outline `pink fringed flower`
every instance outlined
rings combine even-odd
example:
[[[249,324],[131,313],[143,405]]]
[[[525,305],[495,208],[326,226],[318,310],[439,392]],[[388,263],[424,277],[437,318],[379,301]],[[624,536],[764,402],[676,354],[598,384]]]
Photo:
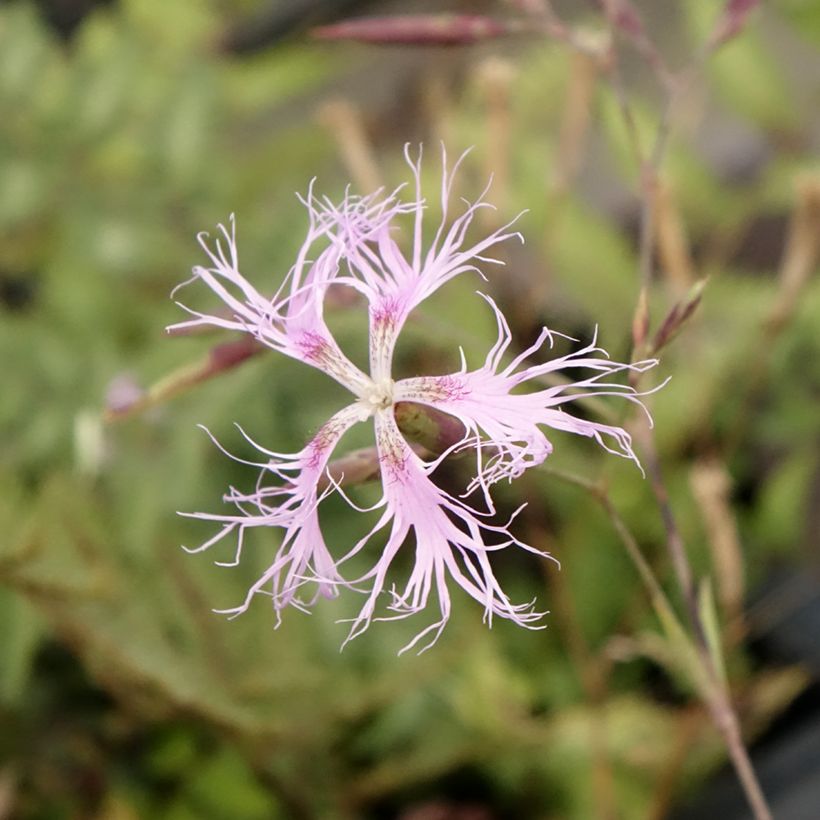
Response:
[[[491,207],[481,197],[449,223],[448,209],[455,170],[443,168],[440,194],[443,217],[428,245],[424,245],[420,161],[406,155],[416,187],[409,203],[400,198],[401,188],[386,196],[348,196],[337,206],[315,197],[311,188],[303,202],[310,218],[308,234],[293,267],[273,299],[261,295],[239,271],[233,219],[212,248],[200,237],[211,266],[194,268],[193,280],[202,280],[231,310],[227,317],[186,310],[194,317],[173,328],[209,325],[246,332],[269,347],[320,369],[346,387],[355,399],[327,422],[301,451],[292,454],[272,452],[251,441],[261,454],[259,479],[252,493],[231,489],[224,499],[236,506],[235,514],[193,514],[222,524],[218,534],[192,552],[204,551],[232,532],[237,536],[236,564],[240,560],[244,531],[252,527],[281,529],[281,542],[271,564],[230,615],[243,613],[257,594],[269,595],[278,616],[287,605],[307,610],[318,596],[334,597],[342,587],[364,589],[366,601],[349,632],[348,640],[363,632],[374,619],[403,618],[426,609],[432,594],[438,600],[439,616],[404,648],[433,645],[452,611],[448,583],[451,579],[482,605],[488,623],[495,615],[534,629],[541,615],[531,603],[513,604],[501,588],[491,568],[490,553],[512,545],[543,554],[518,540],[506,525],[489,523],[494,510],[489,487],[543,462],[553,449],[542,428],[552,428],[593,438],[609,452],[636,460],[628,433],[621,428],[576,418],[564,406],[584,395],[618,395],[640,403],[633,389],[607,379],[625,369],[642,371],[656,365],[655,359],[629,365],[613,362],[594,343],[576,352],[540,363],[542,348],[552,345],[553,335],[545,328],[534,345],[503,365],[512,338],[505,318],[490,297],[484,296],[497,320],[499,337],[480,368],[445,375],[392,380],[392,360],[396,341],[411,310],[451,279],[470,270],[481,274],[475,263],[501,263],[485,255],[496,245],[517,235],[508,225],[469,245],[467,232],[479,208]],[[350,427],[373,418],[382,489],[379,518],[372,530],[338,559],[333,556],[322,535],[318,508],[327,495],[341,491],[327,467],[338,441]],[[331,284],[352,287],[366,298],[369,308],[369,375],[355,366],[340,349],[322,317],[326,293]],[[401,435],[394,412],[396,402],[410,402],[452,415],[463,424],[463,437],[437,459],[425,462]],[[481,489],[486,507],[480,511],[436,485],[430,477],[444,456],[457,451],[474,452],[475,473],[468,491]],[[351,582],[342,577],[340,565],[379,542],[371,570]],[[391,564],[400,549],[414,550],[415,564],[401,586],[387,580]],[[544,388],[542,376],[574,368],[589,374],[571,383]],[[394,228],[404,217],[412,223],[412,244],[407,256],[397,242]],[[302,598],[303,588],[313,585],[313,596]],[[534,387],[530,392],[512,392],[522,384]],[[382,599],[389,615],[378,615]]]

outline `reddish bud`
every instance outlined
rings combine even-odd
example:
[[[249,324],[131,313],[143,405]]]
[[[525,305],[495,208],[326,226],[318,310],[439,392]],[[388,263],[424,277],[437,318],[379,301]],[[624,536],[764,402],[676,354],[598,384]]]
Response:
[[[249,336],[244,336],[236,340],[222,343],[213,347],[204,357],[169,374],[145,391],[137,388],[127,389],[117,383],[109,390],[103,419],[110,421],[132,415],[164,402],[178,394],[237,366],[266,349],[260,342]]]
[[[236,340],[218,344],[209,351],[209,366],[202,375],[207,378],[237,366],[249,358],[261,352],[265,349],[263,345],[251,336],[245,336]]]
[[[632,39],[639,39],[645,37],[645,29],[639,12],[629,0],[596,0],[597,5],[602,11],[607,19],[614,28],[618,29]]]
[[[431,15],[402,15],[386,17],[371,17],[354,19],[312,29],[312,35],[318,39],[339,40],[349,40],[377,44],[446,45],[467,44],[487,39],[509,35],[520,30],[519,22],[478,15],[435,14]]]
[[[673,306],[659,327],[654,337],[651,348],[653,354],[657,353],[673,339],[696,310],[701,301],[706,280],[699,280],[684,298]]]
[[[431,407],[412,402],[400,401],[394,405],[394,415],[399,429],[409,440],[422,446],[435,455],[439,455],[463,439],[466,433],[463,423],[453,416]]]
[[[644,36],[644,27],[640,16],[637,10],[629,0],[603,0],[604,9],[607,16],[614,26],[633,38],[639,38]]]
[[[759,4],[760,0],[727,0],[725,7],[710,36],[709,43],[712,48],[717,47],[738,34],[744,27],[750,14]]]

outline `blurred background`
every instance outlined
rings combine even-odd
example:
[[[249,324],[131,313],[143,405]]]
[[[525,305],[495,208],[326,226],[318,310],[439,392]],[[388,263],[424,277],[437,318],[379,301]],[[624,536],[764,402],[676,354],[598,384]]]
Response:
[[[493,174],[491,227],[516,215],[527,244],[505,249],[507,268],[490,270],[487,288],[503,305],[522,349],[543,324],[586,340],[598,325],[601,342],[616,359],[629,358],[636,296],[640,177],[612,84],[596,61],[544,36],[501,38],[468,45],[379,45],[315,39],[307,29],[357,15],[440,9],[440,4],[264,0],[6,0],[0,4],[0,818],[330,819],[475,820],[749,816],[725,764],[725,751],[601,503],[566,473],[600,485],[678,605],[658,508],[635,467],[558,432],[547,468],[497,489],[502,512],[530,502],[518,522],[522,537],[560,559],[562,569],[506,550],[494,564],[514,600],[539,599],[549,628],[531,633],[499,621],[487,630],[475,602],[456,597],[452,620],[433,650],[395,657],[422,623],[378,624],[339,653],[356,600],[328,601],[309,616],[287,612],[280,630],[263,602],[230,623],[210,609],[236,605],[275,549],[275,535],[260,534],[239,569],[214,567],[221,555],[182,553],[211,533],[175,511],[216,510],[226,486],[251,487],[256,477],[224,457],[195,425],[204,424],[233,452],[248,453],[234,421],[271,449],[295,451],[344,399],[342,388],[284,357],[261,354],[136,413],[111,413],[171,373],[207,373],[209,352],[229,336],[168,337],[163,328],[184,316],[168,294],[203,257],[194,237],[236,213],[242,271],[262,292],[276,290],[304,236],[306,217],[295,197],[317,176],[317,191],[339,198],[349,181],[360,192],[406,180],[402,145],[424,142],[429,191],[436,189],[441,141],[453,158],[470,146],[458,193],[474,198]],[[659,377],[672,382],[650,400],[667,481],[695,572],[711,580],[733,697],[777,818],[820,817],[820,583],[820,287],[816,275],[820,212],[820,6],[810,0],[772,0],[702,68],[678,106],[660,190],[653,327],[705,277],[702,303],[663,354]],[[405,374],[447,372],[463,347],[470,362],[481,362],[496,333],[473,280],[461,278],[414,315],[398,354]],[[644,3],[648,36],[673,69],[685,65],[714,24],[718,3]],[[663,103],[658,79],[624,37],[622,81],[640,135],[648,146]],[[339,303],[329,318],[344,347],[362,358],[366,343],[361,305]],[[599,43],[608,30],[595,2],[555,4],[578,36]],[[343,549],[362,526],[342,503],[324,518],[329,541]],[[452,3],[449,11],[520,16],[513,3]]]

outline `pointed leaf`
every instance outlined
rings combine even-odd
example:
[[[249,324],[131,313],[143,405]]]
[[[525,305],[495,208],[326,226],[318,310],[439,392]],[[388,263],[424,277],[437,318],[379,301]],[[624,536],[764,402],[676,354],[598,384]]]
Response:
[[[728,686],[721,642],[721,634],[713,588],[711,583],[707,578],[700,583],[698,598],[698,608],[701,621],[704,627],[706,639],[713,665],[719,679],[724,687]]]

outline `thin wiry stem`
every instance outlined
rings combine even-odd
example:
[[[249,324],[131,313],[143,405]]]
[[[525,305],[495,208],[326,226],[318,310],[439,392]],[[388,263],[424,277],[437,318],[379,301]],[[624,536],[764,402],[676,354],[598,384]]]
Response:
[[[702,694],[713,722],[722,736],[734,768],[756,820],[771,820],[771,813],[753,767],[741,734],[739,721],[709,645],[706,628],[701,615],[693,574],[684,542],[671,505],[663,474],[652,427],[641,418],[636,436],[639,440],[651,487],[664,525],[666,546],[685,605],[697,650],[696,656],[706,682]],[[650,154],[644,159],[628,100],[623,91],[617,66],[617,57],[614,58],[613,84],[640,167],[642,200],[638,270],[639,276],[639,292],[633,322],[634,358],[641,358],[649,329],[648,293],[653,277],[653,260],[655,245],[655,198],[659,173],[669,147],[674,115],[681,97],[710,51],[704,47],[695,56],[692,62],[671,85],[663,106]],[[610,516],[632,559],[635,545],[623,537],[618,519]],[[634,372],[630,381],[636,389],[641,376]],[[645,575],[644,563],[638,563],[640,574]]]
[[[729,695],[715,667],[706,639],[706,633],[696,603],[686,607],[695,635],[696,658],[702,674],[698,676],[699,689],[713,723],[721,734],[740,782],[756,820],[771,820],[772,816],[761,788],[743,740],[738,719]],[[649,594],[656,612],[663,619],[670,618],[675,621],[674,610],[651,567],[642,552],[636,538],[616,509],[604,487],[577,476],[547,467],[541,468],[548,473],[584,489],[599,503],[607,515]],[[665,508],[664,519],[671,529],[671,537],[684,547],[670,506],[659,502]],[[684,549],[681,556],[688,569],[688,560]],[[650,468],[647,473],[652,476],[654,471]]]

